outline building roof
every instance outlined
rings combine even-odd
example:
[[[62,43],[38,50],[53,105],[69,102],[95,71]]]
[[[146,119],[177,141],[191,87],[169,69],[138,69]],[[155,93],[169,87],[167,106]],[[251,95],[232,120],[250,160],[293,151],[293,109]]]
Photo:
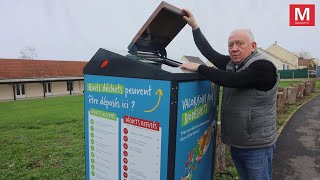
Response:
[[[34,60],[12,59],[0,59],[0,79],[28,79],[51,78],[75,77],[83,77],[83,69],[87,62],[81,61],[67,61],[45,60]]]
[[[289,62],[285,60],[270,52],[261,48],[256,48],[259,50],[275,58],[280,60],[281,62],[286,64],[288,65],[295,66]]]
[[[314,58],[310,59],[299,58],[298,61],[298,66],[306,66],[310,64],[316,64],[312,61],[314,61]]]
[[[272,47],[277,47],[277,48],[287,52],[297,57],[300,57],[298,56],[294,53],[293,53],[286,49],[280,46],[276,43],[273,44],[265,50],[268,51],[270,51],[268,50]]]
[[[195,62],[201,64],[205,63],[198,57],[192,56],[182,56],[189,62]]]
[[[281,62],[286,63],[287,63],[286,60],[284,60],[281,58],[268,51],[261,48],[256,48],[259,50],[275,58],[280,60]]]

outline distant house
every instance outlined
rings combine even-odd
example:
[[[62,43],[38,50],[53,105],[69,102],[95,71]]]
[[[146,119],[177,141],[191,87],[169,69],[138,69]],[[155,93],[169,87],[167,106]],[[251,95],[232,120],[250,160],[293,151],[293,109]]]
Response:
[[[275,65],[278,70],[282,70],[290,68],[288,67],[290,66],[294,66],[291,64],[284,61],[286,60],[284,60],[261,48],[257,48],[259,52],[269,58]],[[203,63],[203,59],[202,61],[199,57],[191,56],[184,56],[180,59],[184,62],[192,62]],[[205,64],[210,67],[215,66],[209,61],[208,60]]]
[[[193,56],[184,56],[180,59],[184,62],[195,62],[200,64],[204,64],[210,67],[211,67],[215,66],[209,61],[203,61],[201,58]]]
[[[299,58],[298,61],[298,65],[299,69],[304,69],[302,68],[311,69],[315,69],[317,67],[316,60],[315,58],[309,59]]]
[[[202,64],[205,62],[198,57],[192,56],[184,56],[180,59],[184,62],[193,62],[197,63]]]
[[[320,59],[316,58],[313,59],[313,60],[316,65],[319,66],[320,66]]]
[[[286,61],[280,58],[268,51],[264,50],[261,48],[257,48],[258,52],[259,52],[263,55],[265,56],[276,66],[277,70],[288,70],[290,66],[291,67],[294,67],[294,65],[289,63]]]
[[[37,98],[51,96],[56,96],[78,94],[83,94],[84,86],[83,68],[87,62],[77,61],[63,61],[41,60],[33,60],[11,59],[0,59],[0,100],[12,100],[30,98]]]
[[[285,61],[285,62],[289,64],[288,70],[289,69],[298,69],[298,56],[282,47],[277,44],[277,41],[265,50],[280,58]]]

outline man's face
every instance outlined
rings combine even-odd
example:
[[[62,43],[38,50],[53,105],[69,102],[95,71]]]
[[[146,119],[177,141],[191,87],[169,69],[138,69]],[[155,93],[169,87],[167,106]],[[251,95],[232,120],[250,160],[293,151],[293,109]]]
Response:
[[[248,32],[241,31],[237,31],[230,34],[228,41],[228,48],[231,59],[234,63],[239,64],[253,52],[255,51],[256,47],[256,43],[251,40],[250,39],[248,34],[246,33]]]

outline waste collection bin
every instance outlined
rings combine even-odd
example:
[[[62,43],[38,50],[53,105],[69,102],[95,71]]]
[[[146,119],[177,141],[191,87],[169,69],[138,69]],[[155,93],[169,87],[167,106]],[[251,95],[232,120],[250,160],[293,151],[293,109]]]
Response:
[[[183,71],[178,67],[180,63],[168,58],[165,48],[186,24],[181,15],[181,10],[169,4],[162,2],[134,38],[128,48],[130,53],[126,54],[99,49],[84,68],[84,77],[85,89],[84,94],[86,179],[108,179],[113,180],[120,179],[135,180],[139,179],[152,180],[183,179],[208,180],[212,178],[215,146],[217,109],[218,99],[218,87],[201,77],[198,73]]]

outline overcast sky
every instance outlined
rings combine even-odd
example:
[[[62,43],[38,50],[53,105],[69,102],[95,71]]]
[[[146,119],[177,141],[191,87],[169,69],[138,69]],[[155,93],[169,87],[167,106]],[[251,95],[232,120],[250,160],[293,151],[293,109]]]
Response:
[[[19,51],[28,46],[35,47],[39,59],[66,60],[80,60],[89,61],[99,48],[117,51],[126,51],[128,45],[135,35],[159,4],[161,0],[0,0],[0,58],[18,58],[20,55]],[[276,41],[281,46],[293,52],[307,51],[314,57],[320,58],[320,5],[319,0],[267,0],[228,0],[167,0],[167,2],[180,8],[186,8],[192,10],[203,32],[213,47],[222,53],[227,54],[227,41],[229,33],[236,28],[250,28],[255,36],[258,46],[265,49]],[[179,59],[184,55],[198,56],[203,58],[194,44],[190,27],[186,26],[167,47],[168,58]],[[316,4],[316,26],[310,27],[289,27],[289,4],[302,4],[300,3]]]

